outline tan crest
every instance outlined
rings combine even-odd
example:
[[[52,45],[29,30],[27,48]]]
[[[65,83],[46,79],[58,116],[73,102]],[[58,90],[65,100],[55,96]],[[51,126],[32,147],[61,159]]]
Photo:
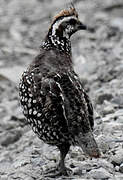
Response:
[[[53,22],[57,20],[55,19],[57,19],[64,16],[64,17],[67,16],[65,17],[70,16],[76,16],[78,19],[78,14],[75,8],[73,6],[68,9],[70,10],[63,10],[58,14],[54,17]]]

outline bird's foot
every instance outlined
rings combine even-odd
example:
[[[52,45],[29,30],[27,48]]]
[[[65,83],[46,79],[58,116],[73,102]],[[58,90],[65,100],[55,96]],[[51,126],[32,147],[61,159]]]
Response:
[[[58,166],[57,168],[53,168],[44,173],[44,176],[47,177],[53,178],[61,176],[70,176],[72,173],[72,171],[68,168],[65,167],[61,169],[60,170]]]

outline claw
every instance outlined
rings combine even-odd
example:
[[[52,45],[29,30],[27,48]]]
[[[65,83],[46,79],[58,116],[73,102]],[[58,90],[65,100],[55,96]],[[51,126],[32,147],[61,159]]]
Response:
[[[44,173],[44,177],[48,177],[53,178],[61,176],[70,176],[72,173],[71,169],[64,167],[63,169],[59,169],[59,165],[57,168],[53,168]]]

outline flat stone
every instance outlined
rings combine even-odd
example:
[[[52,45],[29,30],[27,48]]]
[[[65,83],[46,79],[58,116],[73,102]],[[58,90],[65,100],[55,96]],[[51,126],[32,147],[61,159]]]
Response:
[[[89,175],[90,178],[99,179],[97,180],[102,179],[107,179],[112,177],[112,175],[107,171],[103,168],[102,167],[98,169],[94,169],[90,171],[87,175]]]

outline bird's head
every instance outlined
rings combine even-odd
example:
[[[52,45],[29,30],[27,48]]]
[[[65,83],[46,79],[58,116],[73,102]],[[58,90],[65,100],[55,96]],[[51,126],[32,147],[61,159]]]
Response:
[[[55,16],[53,21],[49,30],[51,36],[55,35],[61,37],[66,37],[67,39],[71,37],[71,35],[78,31],[79,30],[85,30],[87,29],[86,25],[85,25],[79,20],[77,11],[76,11],[75,7],[70,7],[70,9],[66,10],[62,10],[59,14]]]

